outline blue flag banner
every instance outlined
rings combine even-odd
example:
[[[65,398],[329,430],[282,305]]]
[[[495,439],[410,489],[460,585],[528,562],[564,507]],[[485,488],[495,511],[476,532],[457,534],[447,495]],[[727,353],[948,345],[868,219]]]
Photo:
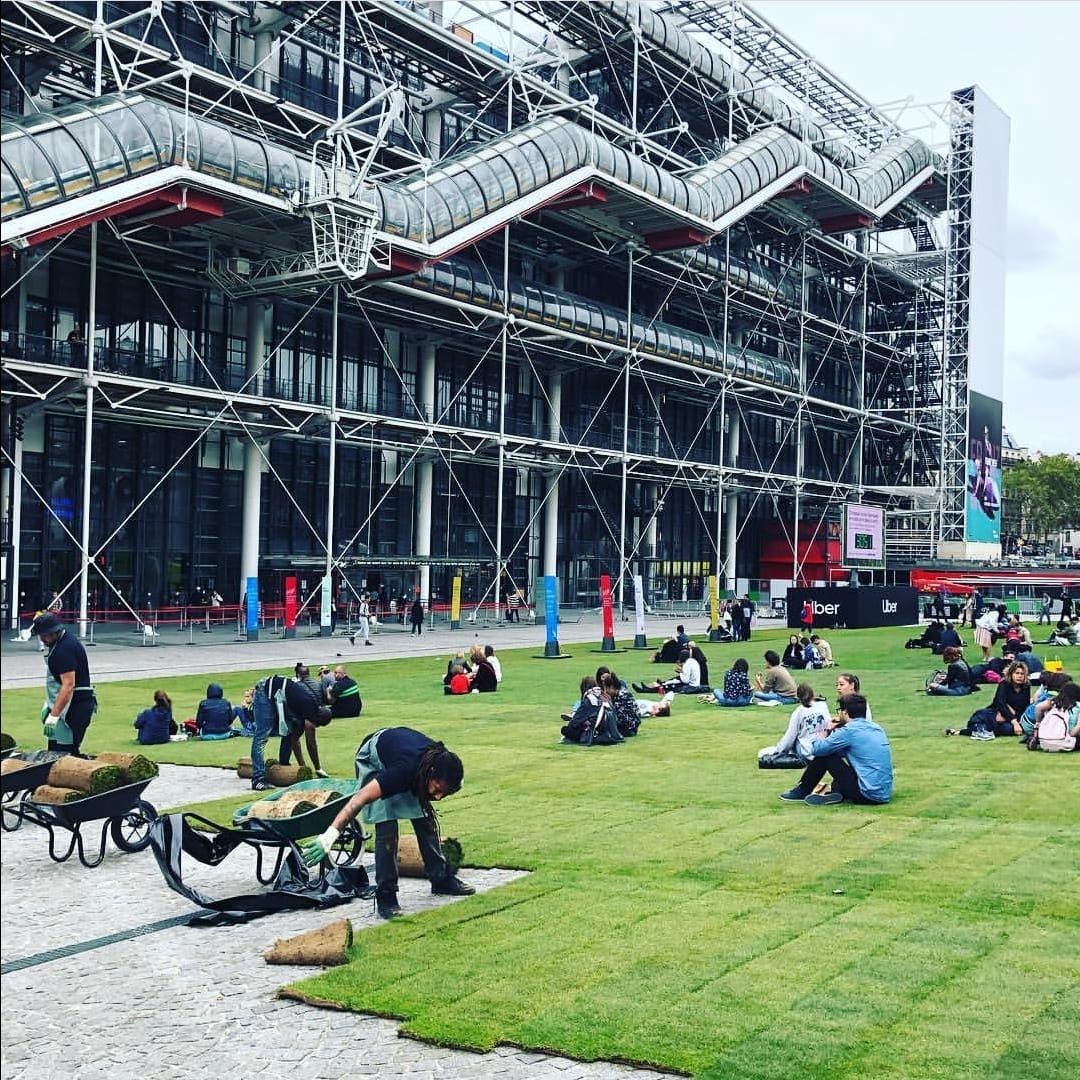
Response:
[[[558,634],[558,617],[557,580],[556,576],[544,576],[546,639],[548,644],[557,644]]]
[[[259,605],[258,577],[248,577],[246,581],[246,627],[249,632],[258,631]]]

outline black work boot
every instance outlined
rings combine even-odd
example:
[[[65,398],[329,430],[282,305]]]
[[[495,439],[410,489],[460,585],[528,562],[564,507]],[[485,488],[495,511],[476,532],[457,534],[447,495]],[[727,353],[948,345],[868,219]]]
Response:
[[[473,895],[476,891],[474,887],[452,875],[446,878],[432,882],[431,888],[432,894],[437,895],[464,896]]]
[[[377,912],[380,917],[387,920],[393,919],[404,915],[403,911],[398,904],[396,893],[388,894],[377,894],[375,898]]]

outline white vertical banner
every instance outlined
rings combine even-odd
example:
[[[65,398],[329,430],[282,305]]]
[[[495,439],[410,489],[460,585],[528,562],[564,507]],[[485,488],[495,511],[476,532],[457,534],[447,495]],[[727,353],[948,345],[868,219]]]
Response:
[[[328,628],[332,626],[332,611],[333,601],[332,578],[332,574],[325,574],[322,579],[321,588],[320,626]]]
[[[635,615],[635,635],[644,637],[645,633],[645,618],[643,584],[642,576],[639,574],[633,577]]]

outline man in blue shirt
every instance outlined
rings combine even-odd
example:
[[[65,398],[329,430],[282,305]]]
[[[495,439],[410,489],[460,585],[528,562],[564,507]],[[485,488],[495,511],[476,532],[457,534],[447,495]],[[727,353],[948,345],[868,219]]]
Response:
[[[783,801],[804,801],[810,805],[830,805],[846,801],[864,804],[882,804],[890,801],[893,784],[893,770],[890,744],[884,730],[871,720],[866,719],[867,701],[861,694],[853,693],[840,697],[838,717],[826,724],[824,736],[814,741],[811,747],[813,758],[795,787],[779,796]],[[824,795],[812,794],[827,772],[832,778],[832,792]]]

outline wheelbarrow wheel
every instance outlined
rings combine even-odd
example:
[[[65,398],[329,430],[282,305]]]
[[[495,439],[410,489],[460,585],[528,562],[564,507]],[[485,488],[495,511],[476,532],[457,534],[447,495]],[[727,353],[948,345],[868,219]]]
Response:
[[[329,853],[330,860],[336,866],[348,866],[358,861],[363,854],[366,838],[361,829],[355,822],[350,822],[343,830],[338,840]]]
[[[131,810],[111,822],[111,835],[114,842],[121,851],[132,853],[143,850],[149,845],[151,824],[158,816],[154,807],[147,802],[140,800]]]

